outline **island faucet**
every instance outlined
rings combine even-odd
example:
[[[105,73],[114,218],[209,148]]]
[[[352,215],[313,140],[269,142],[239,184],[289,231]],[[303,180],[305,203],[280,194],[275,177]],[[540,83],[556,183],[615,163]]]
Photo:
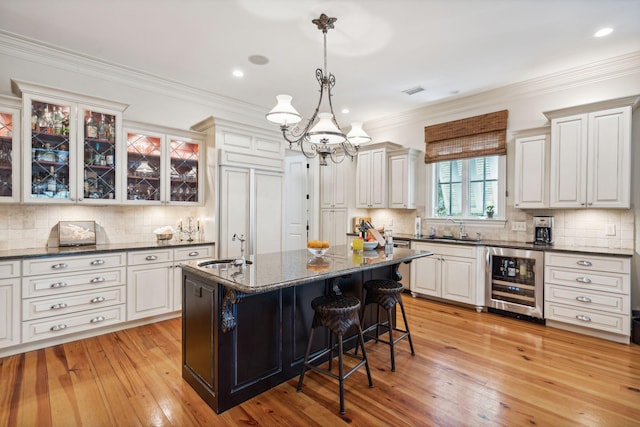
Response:
[[[242,233],[239,237],[238,235],[234,233],[232,237],[232,241],[236,241],[236,239],[240,241],[240,248],[241,254],[239,258],[235,258],[232,263],[234,266],[238,266],[244,269],[246,266],[246,260],[244,254],[244,243],[246,239],[245,239],[243,234]]]
[[[463,221],[461,220],[457,220],[457,221],[450,217],[446,219],[447,220],[459,225],[459,239],[464,239],[468,237],[468,235],[465,230]]]

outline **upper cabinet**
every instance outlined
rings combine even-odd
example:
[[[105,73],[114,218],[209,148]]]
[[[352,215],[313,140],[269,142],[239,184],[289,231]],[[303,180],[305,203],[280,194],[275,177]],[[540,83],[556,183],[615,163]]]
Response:
[[[381,147],[379,148],[373,148],[359,152],[357,159],[356,196],[356,208],[387,208],[387,147]]]
[[[348,208],[348,203],[350,199],[350,184],[352,181],[352,172],[353,166],[351,161],[346,160],[338,164],[330,162],[325,166],[320,167],[320,177],[321,181],[320,190],[321,194],[320,203],[320,207],[324,209]]]
[[[123,180],[126,186],[124,198],[125,203],[163,205],[202,205],[204,197],[204,134],[192,131],[184,131],[132,122],[125,122],[125,136],[124,163],[126,167]]]
[[[549,128],[540,128],[519,132],[515,139],[514,191],[514,206],[521,209],[536,208],[547,208],[549,204],[549,183],[547,170],[549,166],[550,148]]]
[[[58,203],[111,204],[121,202],[119,197],[121,184],[119,176],[122,127],[122,113],[127,105],[106,100],[84,96],[33,84],[13,80],[13,86],[16,93],[22,95],[23,110],[23,203]]]
[[[0,96],[0,203],[15,203],[20,201],[20,155],[19,145],[20,141],[20,104],[18,99]]]
[[[545,113],[551,121],[550,188],[550,208],[630,208],[631,160],[630,152],[631,144],[631,122],[632,106],[637,103],[639,97],[631,97],[594,104]]]
[[[421,204],[423,200],[418,200],[417,195],[422,194],[419,188],[424,179],[419,179],[423,176],[424,153],[414,149],[402,149],[404,150],[394,151],[389,153],[388,162],[388,176],[389,180],[388,197],[388,208],[411,209],[415,209],[417,204]]]

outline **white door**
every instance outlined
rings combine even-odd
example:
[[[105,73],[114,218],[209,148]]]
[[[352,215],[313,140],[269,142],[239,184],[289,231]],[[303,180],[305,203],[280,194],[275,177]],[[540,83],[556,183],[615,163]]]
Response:
[[[308,212],[310,205],[308,198],[309,192],[309,177],[307,165],[308,161],[303,155],[298,156],[289,156],[285,158],[285,171],[284,180],[285,190],[284,199],[285,213],[284,211],[285,231],[284,250],[304,249],[308,238],[307,234]]]
[[[256,243],[250,249],[250,254],[259,254],[277,252],[283,251],[283,237],[284,221],[283,214],[284,208],[283,203],[284,177],[283,173],[254,170],[254,204],[252,213],[254,228],[251,240]]]

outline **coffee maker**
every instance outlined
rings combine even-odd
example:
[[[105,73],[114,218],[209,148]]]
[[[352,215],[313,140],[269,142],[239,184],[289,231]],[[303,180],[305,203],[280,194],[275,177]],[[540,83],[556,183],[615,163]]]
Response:
[[[533,217],[534,233],[534,244],[543,245],[549,245],[553,243],[553,217],[547,216],[539,216]]]

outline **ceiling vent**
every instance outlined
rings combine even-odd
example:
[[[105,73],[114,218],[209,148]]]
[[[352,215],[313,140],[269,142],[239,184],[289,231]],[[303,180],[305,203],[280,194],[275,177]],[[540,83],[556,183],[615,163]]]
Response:
[[[412,88],[404,90],[402,92],[408,95],[413,95],[420,92],[424,91],[424,88],[420,86],[417,86]]]

